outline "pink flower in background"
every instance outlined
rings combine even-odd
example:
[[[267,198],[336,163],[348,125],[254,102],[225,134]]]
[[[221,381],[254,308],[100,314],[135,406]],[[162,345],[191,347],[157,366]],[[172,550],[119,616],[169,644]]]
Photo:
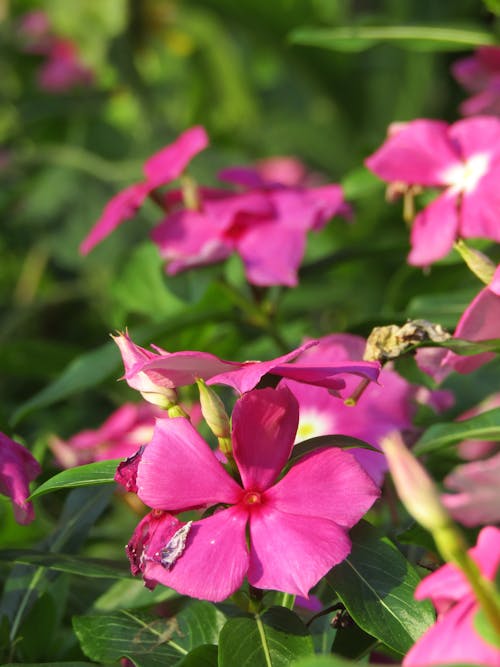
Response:
[[[156,418],[165,416],[163,412],[148,403],[139,404],[127,403],[114,412],[100,427],[94,430],[85,430],[73,436],[66,441],[56,438],[52,439],[50,445],[60,465],[66,468],[102,460],[130,457],[143,445],[150,441],[153,431]]]
[[[469,460],[473,460],[485,457],[492,453],[496,452],[500,448],[500,443],[492,441],[474,440],[467,440],[462,442],[458,446],[458,452],[461,458]],[[461,414],[457,421],[468,419],[493,409],[500,407],[500,393],[496,393],[483,401],[478,405]]]
[[[451,68],[454,77],[468,92],[473,93],[472,97],[464,101],[459,108],[463,116],[482,114],[500,115],[500,47],[482,47],[477,49],[473,55],[456,61]]]
[[[299,403],[299,424],[296,442],[318,436],[340,434],[358,438],[378,448],[381,439],[392,431],[409,431],[413,429],[412,421],[417,409],[418,402],[435,403],[440,399],[445,399],[441,408],[448,407],[453,400],[449,392],[431,392],[422,397],[421,387],[409,383],[387,365],[380,372],[378,383],[371,383],[365,390],[355,406],[347,406],[324,389],[287,380],[281,381],[292,391]],[[311,363],[315,361],[343,363],[362,359],[366,343],[362,337],[348,334],[334,334],[320,339],[318,345],[307,350],[299,356],[296,363]],[[363,449],[352,449],[353,455],[377,484],[381,484],[384,474],[387,470],[387,463],[383,454]],[[354,377],[346,377],[345,394],[350,395],[360,381]]]
[[[45,11],[41,10],[34,10],[21,15],[18,26],[18,33],[23,43],[22,48],[26,53],[43,54],[47,53],[53,41],[51,26],[49,18]]]
[[[196,126],[185,131],[174,142],[157,153],[147,160],[144,165],[145,180],[126,188],[113,197],[106,206],[101,217],[80,246],[81,254],[87,254],[99,243],[115,230],[122,222],[134,216],[148,195],[156,189],[169,183],[179,177],[194,156],[206,148],[208,144],[208,138],[204,129],[200,126]]]
[[[442,498],[443,503],[455,519],[467,526],[471,526],[500,523],[500,452],[490,458],[457,466],[444,480],[445,487],[456,493],[444,494]]]
[[[28,524],[35,518],[32,504],[26,500],[30,496],[29,483],[42,473],[40,465],[28,450],[20,444],[0,432],[0,493],[10,498],[12,502],[16,521],[21,524]]]
[[[335,392],[345,387],[344,374],[354,374],[372,381],[376,382],[380,369],[378,362],[350,362],[340,361],[324,363],[288,363],[306,349],[316,344],[316,341],[309,341],[287,354],[269,361],[262,362],[256,361],[237,362],[224,360],[210,353],[191,351],[185,351],[170,353],[155,347],[155,354],[135,344],[126,333],[113,338],[120,348],[125,368],[125,378],[130,386],[144,392],[144,387],[150,392],[171,391],[177,387],[192,384],[198,379],[205,379],[209,385],[218,384],[227,384],[241,394],[253,389],[266,374],[289,378],[304,383],[324,387]]]
[[[440,121],[420,119],[404,124],[386,140],[382,147],[366,160],[366,166],[382,179],[390,183],[402,183],[408,186],[416,185],[443,189],[440,195],[416,216],[411,231],[411,251],[408,258],[409,263],[418,266],[427,266],[444,257],[451,249],[455,240],[459,238],[480,237],[500,242],[500,227],[497,213],[500,207],[500,190],[497,185],[500,175],[500,119],[485,116],[466,119],[450,125]]]
[[[37,80],[40,87],[48,92],[55,93],[64,92],[78,86],[88,86],[92,84],[94,79],[94,75],[91,69],[82,62],[78,53],[76,45],[69,40],[57,38],[53,40],[47,52],[47,58],[38,71]]]
[[[129,545],[133,570],[140,570],[149,586],[161,583],[187,595],[214,601],[224,600],[241,585],[245,576],[253,587],[276,590],[307,596],[310,589],[330,568],[344,559],[352,548],[347,531],[363,516],[379,495],[379,491],[350,454],[338,449],[321,449],[303,457],[278,481],[279,476],[291,453],[298,423],[298,405],[289,389],[267,389],[249,392],[237,401],[233,414],[233,453],[241,478],[241,485],[226,472],[209,447],[187,420],[181,417],[158,421],[153,439],[144,452],[138,467],[137,481],[139,498],[156,511],[140,524]],[[221,505],[225,506],[207,517],[179,527],[173,515],[189,509]],[[150,525],[162,510],[161,525]]]
[[[455,330],[453,337],[474,342],[500,338],[500,265],[499,265],[490,284],[481,290],[466,309],[460,319]],[[416,356],[417,363],[422,370],[432,376],[436,381],[440,382],[452,371],[466,374],[474,371],[495,357],[495,353],[487,352],[466,356],[441,348],[424,348],[417,351]]]
[[[500,651],[481,637],[474,627],[474,616],[479,610],[479,606],[469,585],[462,573],[453,565],[447,564],[421,581],[416,590],[415,597],[419,600],[430,598],[436,608],[438,615],[437,621],[414,645],[403,660],[403,667],[423,667],[437,665],[471,663],[498,667],[500,663]],[[493,581],[500,562],[500,529],[489,526],[480,531],[476,547],[470,549],[469,553],[486,579]]]

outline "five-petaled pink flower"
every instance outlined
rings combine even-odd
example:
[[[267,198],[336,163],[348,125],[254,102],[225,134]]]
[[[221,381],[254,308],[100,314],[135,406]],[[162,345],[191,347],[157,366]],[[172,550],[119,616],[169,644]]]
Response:
[[[28,524],[35,518],[32,504],[26,500],[30,496],[29,487],[29,482],[34,480],[41,472],[41,468],[39,464],[29,451],[24,447],[4,434],[0,432],[0,493],[11,498],[16,521],[21,524]]]
[[[458,323],[453,336],[455,338],[476,342],[500,338],[500,265],[498,265],[491,283],[482,289],[465,310]],[[433,377],[436,381],[440,382],[452,371],[466,374],[474,371],[495,357],[495,352],[484,352],[468,356],[456,354],[455,352],[441,348],[424,348],[417,351],[416,358],[418,364],[421,369]]]
[[[403,661],[403,667],[424,667],[436,665],[471,663],[498,667],[500,663],[500,651],[480,636],[474,625],[474,618],[479,610],[479,606],[469,585],[461,571],[451,564],[447,564],[427,577],[417,586],[415,597],[420,600],[427,598],[431,599],[438,613],[437,621],[416,643],[410,650]],[[493,582],[500,563],[500,529],[490,526],[480,532],[476,546],[468,551],[478,566],[483,576]]]
[[[201,126],[196,126],[187,130],[176,139],[173,143],[161,150],[146,161],[144,166],[145,180],[128,187],[113,197],[106,206],[101,217],[80,246],[81,253],[86,254],[109,235],[124,221],[133,217],[148,195],[156,189],[169,183],[180,176],[192,158],[208,146],[208,138],[206,132]]]
[[[444,189],[441,194],[417,215],[413,223],[411,234],[411,251],[408,258],[409,263],[418,266],[427,266],[445,256],[451,249],[455,240],[459,238],[480,237],[500,242],[500,226],[498,222],[498,211],[500,207],[500,119],[485,116],[466,119],[450,125],[441,121],[421,119],[400,125],[380,148],[365,161],[368,168],[385,181]]]
[[[163,584],[192,597],[218,601],[225,599],[239,588],[245,576],[252,586],[306,596],[319,579],[349,554],[351,545],[347,532],[370,508],[379,495],[377,488],[351,455],[341,450],[324,448],[311,453],[298,460],[280,480],[280,475],[291,454],[298,422],[298,405],[289,389],[265,389],[249,392],[237,401],[233,414],[232,435],[234,459],[239,475],[238,481],[229,475],[206,443],[185,418],[158,420],[152,441],[146,448],[138,465],[137,482],[139,498],[154,510],[138,527],[128,547],[133,573],[141,571],[148,585]],[[213,513],[185,527],[182,541],[178,540],[181,523],[172,515],[194,508],[216,508]],[[179,544],[172,558],[172,540]]]
[[[472,55],[457,61],[451,67],[452,72],[457,81],[469,92],[474,95],[463,102],[460,107],[460,112],[465,116],[484,114],[500,115],[500,47],[481,47]]]
[[[316,359],[314,363],[288,363],[306,349],[318,343],[313,340],[307,342],[283,356],[264,362],[255,361],[237,362],[224,360],[210,353],[194,351],[184,351],[169,353],[156,346],[154,353],[133,343],[127,333],[113,337],[119,347],[125,367],[125,378],[128,384],[142,393],[145,398],[153,396],[164,394],[168,397],[176,387],[192,384],[198,379],[205,379],[208,385],[219,384],[229,385],[239,393],[245,393],[254,388],[265,375],[269,374],[327,388],[334,393],[345,388],[345,378],[339,376],[354,374],[375,382],[380,372],[379,362],[349,361],[334,361],[323,363]]]

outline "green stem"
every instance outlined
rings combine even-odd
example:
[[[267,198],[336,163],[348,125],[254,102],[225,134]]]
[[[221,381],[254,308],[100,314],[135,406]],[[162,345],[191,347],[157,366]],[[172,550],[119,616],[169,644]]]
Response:
[[[295,595],[290,594],[286,593],[282,593],[281,596],[281,606],[282,606],[288,609],[293,610],[293,609],[295,602]]]

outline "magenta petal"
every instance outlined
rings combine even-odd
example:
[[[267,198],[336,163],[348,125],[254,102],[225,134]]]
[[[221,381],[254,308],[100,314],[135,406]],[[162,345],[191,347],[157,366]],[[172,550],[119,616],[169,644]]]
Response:
[[[257,362],[249,361],[242,364],[238,364],[236,369],[228,372],[220,372],[207,380],[207,384],[222,384],[231,386],[240,393],[244,393],[254,388],[266,373],[273,373],[275,368],[292,360],[305,350],[317,344],[317,340],[310,340],[285,355],[266,362]]]
[[[492,160],[497,159],[498,161],[500,140],[500,120],[492,116],[481,116],[477,117],[464,119],[457,122],[450,126],[449,133],[450,139],[458,145],[463,159],[467,159],[473,156],[480,154],[487,156]]]
[[[251,391],[242,396],[235,405],[232,418],[233,428],[233,447],[234,457],[238,466],[245,489],[262,491],[269,487],[279,474],[290,456],[298,425],[298,405],[296,399],[287,387],[275,389],[269,388]]]
[[[458,204],[457,197],[446,190],[415,217],[411,232],[411,239],[412,249],[408,257],[408,263],[417,266],[427,266],[444,257],[450,251],[457,236],[458,228],[458,213],[457,208]]]
[[[323,448],[301,458],[278,483],[266,491],[266,498],[276,510],[308,516],[318,516],[328,519],[345,528],[350,528],[357,523],[370,508],[380,495],[380,491],[356,460],[353,455],[336,448]]]
[[[111,199],[105,207],[103,212],[100,218],[80,246],[80,252],[85,255],[89,253],[92,249],[109,235],[123,222],[133,217],[144,201],[150,190],[149,186],[144,183],[139,183],[128,187],[120,192]]]
[[[241,495],[242,489],[226,472],[210,448],[197,432],[188,419],[181,417],[157,420],[152,441],[146,448],[142,456],[137,475],[138,496],[149,507],[171,511],[180,511],[190,508],[207,506],[219,503],[236,503]]]
[[[128,492],[137,493],[138,489],[137,484],[137,475],[139,463],[141,461],[145,446],[143,445],[131,456],[119,464],[115,473],[114,480],[122,486]]]
[[[16,521],[21,524],[29,524],[34,518],[33,505],[26,499],[30,496],[29,483],[41,473],[40,465],[28,450],[20,444],[0,432],[0,493],[10,498],[12,502]]]
[[[161,511],[153,510],[142,519],[137,526],[129,542],[126,546],[126,553],[129,559],[132,573],[135,576],[144,571],[146,563],[146,557],[148,549],[156,537],[154,547],[158,543],[166,544],[169,540],[182,525],[180,521],[170,514]]]
[[[443,185],[442,172],[448,168],[460,162],[460,156],[448,136],[448,126],[445,122],[430,120],[420,119],[405,124],[402,129],[391,135],[381,147],[365,161],[367,167],[382,179],[388,182],[399,182],[429,186]]]
[[[247,513],[235,507],[218,512],[207,518],[193,522],[183,552],[169,570],[153,560],[147,560],[144,572],[145,578],[172,588],[181,594],[217,602],[225,599],[239,588],[248,569],[249,557],[246,542],[246,526],[248,518]],[[154,558],[154,551],[150,549],[150,555]]]
[[[280,376],[300,382],[317,386],[325,387],[332,390],[344,389],[345,383],[344,379],[335,376],[342,374],[355,374],[372,381],[376,382],[380,372],[380,364],[377,362],[365,362],[361,361],[346,363],[333,362],[320,366],[295,364],[281,365],[277,366],[273,369],[273,373]]]
[[[500,231],[498,223],[498,211],[500,207],[500,192],[498,186],[500,175],[500,170],[497,166],[488,173],[479,181],[474,189],[463,194],[461,209],[460,235],[465,238],[480,237],[500,242]]]
[[[344,560],[351,550],[351,542],[344,530],[335,523],[325,518],[284,513],[265,506],[252,512],[250,518],[250,564],[248,572],[249,583],[258,588],[277,590],[307,597],[310,590],[333,566]]]
[[[152,189],[165,184],[179,177],[192,158],[208,146],[209,140],[205,130],[200,126],[194,126],[183,133],[172,143],[148,159],[144,166],[144,171]]]
[[[342,214],[345,207],[343,193],[341,186],[335,184],[331,185],[327,185],[314,188],[308,190],[307,194],[314,202],[317,210],[316,217],[314,222],[313,229],[318,230],[322,228],[332,217],[338,214]]]

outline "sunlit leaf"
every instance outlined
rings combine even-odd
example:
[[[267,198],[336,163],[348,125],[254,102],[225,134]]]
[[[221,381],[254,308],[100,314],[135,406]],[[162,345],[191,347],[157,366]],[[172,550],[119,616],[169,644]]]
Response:
[[[31,499],[62,489],[115,483],[114,478],[117,466],[122,462],[122,459],[100,461],[64,470],[52,477],[37,488],[30,496]]]

